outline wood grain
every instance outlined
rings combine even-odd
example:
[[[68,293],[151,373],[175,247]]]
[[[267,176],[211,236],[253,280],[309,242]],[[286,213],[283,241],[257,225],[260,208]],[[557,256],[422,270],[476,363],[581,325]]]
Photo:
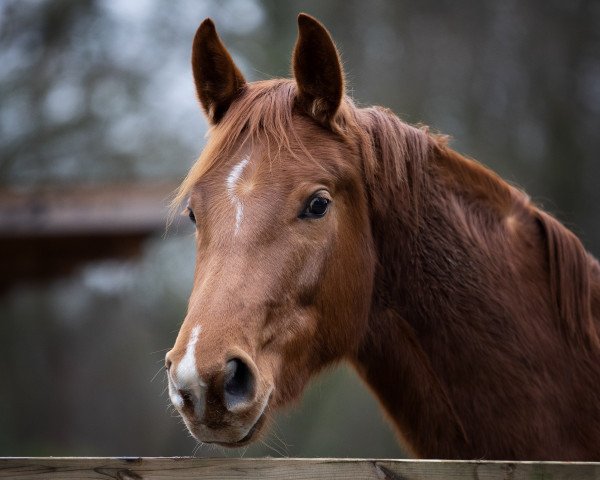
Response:
[[[424,480],[451,479],[500,480],[567,480],[600,479],[600,463],[522,462],[416,460],[322,459],[224,459],[179,457],[161,458],[51,458],[0,458],[0,478],[12,478],[24,480],[59,479],[109,479],[132,480],[219,479],[331,479]]]

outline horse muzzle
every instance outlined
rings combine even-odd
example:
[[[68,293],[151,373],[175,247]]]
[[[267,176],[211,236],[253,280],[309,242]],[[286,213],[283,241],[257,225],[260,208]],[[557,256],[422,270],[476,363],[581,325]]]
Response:
[[[257,368],[253,361],[242,352],[228,356],[228,360],[222,365],[202,369],[202,375],[194,362],[184,356],[177,362],[170,360],[176,356],[172,351],[167,354],[166,360],[169,394],[171,401],[182,417],[190,433],[198,440],[204,443],[215,443],[223,446],[234,447],[243,446],[251,442],[265,423],[267,409],[273,388],[258,381],[259,376]]]

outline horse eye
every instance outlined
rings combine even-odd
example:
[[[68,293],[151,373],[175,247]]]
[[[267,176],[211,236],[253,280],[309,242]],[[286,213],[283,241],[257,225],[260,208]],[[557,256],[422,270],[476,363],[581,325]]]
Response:
[[[188,215],[190,219],[194,224],[196,223],[196,219],[194,214],[192,210],[188,207]]]
[[[311,199],[305,209],[300,216],[302,218],[318,218],[323,217],[326,213],[328,209],[330,202],[328,198],[321,196],[315,196],[311,198]]]

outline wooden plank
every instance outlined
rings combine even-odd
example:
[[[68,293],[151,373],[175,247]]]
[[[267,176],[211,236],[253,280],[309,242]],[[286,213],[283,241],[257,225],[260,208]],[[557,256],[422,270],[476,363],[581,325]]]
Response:
[[[24,236],[36,236],[40,237],[107,233],[164,231],[168,212],[168,200],[177,186],[173,183],[163,182],[158,183],[121,184],[78,186],[24,190],[12,190],[0,189],[0,237],[18,238]]]
[[[132,259],[142,251],[143,242],[151,235],[164,234],[168,215],[168,199],[176,187],[172,182],[68,186],[25,189],[0,189],[0,295],[22,281],[33,282],[44,281],[69,274],[89,262],[105,259]],[[192,232],[188,218],[175,217],[170,233],[175,234],[182,219],[186,223],[183,231]]]
[[[481,480],[575,480],[600,479],[600,463],[526,462],[474,461],[347,459],[226,459],[177,457],[173,458],[51,458],[0,458],[0,478],[11,478],[23,480],[58,479],[108,479],[133,480],[216,479],[317,479],[434,480],[472,479]]]

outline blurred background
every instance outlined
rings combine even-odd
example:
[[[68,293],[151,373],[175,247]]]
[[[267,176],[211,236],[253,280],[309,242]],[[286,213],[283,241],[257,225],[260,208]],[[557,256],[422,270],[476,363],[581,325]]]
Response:
[[[165,232],[166,199],[203,148],[206,125],[195,98],[189,62],[193,33],[202,19],[210,16],[248,80],[288,75],[290,54],[296,35],[296,15],[301,10],[316,16],[329,27],[342,53],[351,94],[359,103],[387,105],[408,122],[421,122],[452,136],[455,149],[488,165],[529,194],[577,233],[592,253],[600,255],[600,2],[579,0],[480,1],[472,0],[372,1],[182,0],[174,3],[155,0],[0,0],[0,456],[66,455],[229,455],[399,457],[404,456],[374,399],[349,368],[336,368],[313,383],[297,407],[278,416],[271,435],[247,450],[229,451],[198,446],[170,410],[162,364],[165,353],[175,340],[191,287],[194,256],[192,230],[186,221]]]

